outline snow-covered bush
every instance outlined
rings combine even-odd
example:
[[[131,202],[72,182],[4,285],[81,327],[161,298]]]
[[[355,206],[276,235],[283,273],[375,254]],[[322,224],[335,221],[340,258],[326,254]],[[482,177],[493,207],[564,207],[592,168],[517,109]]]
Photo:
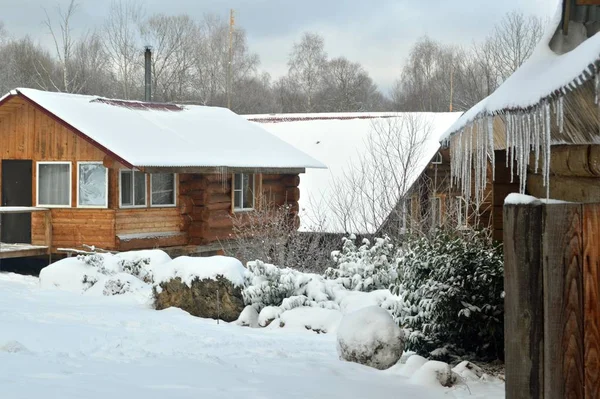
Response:
[[[344,360],[370,366],[381,370],[389,368],[398,362],[402,355],[404,348],[404,333],[393,320],[388,312],[376,306],[372,306],[344,315],[337,331],[337,347],[340,358]]]
[[[459,234],[440,232],[435,237],[409,240],[406,245],[406,251],[400,261],[399,277],[392,291],[402,295],[404,302],[400,317],[400,325],[410,331],[407,343],[408,348],[428,357],[441,358],[454,355],[461,356],[467,354],[483,358],[502,358],[503,348],[503,260],[501,248],[491,243],[484,233],[472,231]]]
[[[242,292],[246,305],[254,305],[258,311],[268,306],[283,306],[285,311],[296,307],[303,306],[336,307],[329,303],[334,295],[335,284],[328,284],[324,278],[316,274],[304,273],[288,268],[282,268],[259,261],[247,263],[247,271],[244,277],[244,288]]]
[[[397,275],[398,259],[397,252],[389,237],[376,238],[372,246],[367,238],[362,240],[362,245],[357,247],[355,243],[356,237],[352,236],[343,239],[342,251],[333,251],[332,257],[337,266],[326,269],[325,278],[338,280],[348,289],[367,292],[379,289],[387,289],[396,279]]]

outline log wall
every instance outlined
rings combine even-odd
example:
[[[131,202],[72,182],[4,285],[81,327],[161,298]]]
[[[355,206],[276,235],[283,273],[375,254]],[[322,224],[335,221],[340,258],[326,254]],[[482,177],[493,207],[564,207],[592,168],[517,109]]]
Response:
[[[228,174],[224,181],[220,175],[181,174],[180,179],[180,212],[182,220],[182,230],[188,232],[189,243],[195,245],[204,245],[218,241],[233,239],[232,176]],[[298,212],[299,188],[299,175],[255,174],[255,187],[257,191],[257,207],[266,206],[266,202],[278,205],[288,204],[299,226]]]
[[[550,198],[572,202],[595,202],[600,201],[600,145],[558,145],[552,147],[550,171]],[[546,198],[546,188],[543,184],[543,176],[530,168],[528,175],[527,188],[528,194],[540,198]]]

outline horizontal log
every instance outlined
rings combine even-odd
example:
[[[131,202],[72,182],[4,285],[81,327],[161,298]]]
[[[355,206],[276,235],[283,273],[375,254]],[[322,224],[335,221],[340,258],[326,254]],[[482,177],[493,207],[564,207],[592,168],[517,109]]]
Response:
[[[186,234],[179,234],[173,236],[145,238],[126,240],[120,240],[118,237],[116,241],[117,248],[121,251],[125,251],[137,249],[176,246],[188,244],[188,238]]]
[[[263,182],[268,181],[277,181],[281,180],[283,176],[280,174],[262,174],[262,180]]]
[[[300,183],[300,176],[298,175],[285,175],[281,180],[282,183],[287,187],[298,187]]]
[[[193,210],[194,204],[193,199],[187,196],[180,196],[179,201],[179,213],[182,214],[188,214],[192,212]]]
[[[284,193],[286,189],[286,186],[284,185],[279,181],[270,181],[268,182],[263,182],[262,187],[262,192],[266,195],[270,193]]]
[[[553,176],[550,183],[550,198],[572,202],[590,202],[591,200],[600,198],[600,185],[597,178]],[[543,176],[536,174],[529,174],[527,182],[527,190],[530,195],[542,198],[546,198],[546,187],[543,186]]]

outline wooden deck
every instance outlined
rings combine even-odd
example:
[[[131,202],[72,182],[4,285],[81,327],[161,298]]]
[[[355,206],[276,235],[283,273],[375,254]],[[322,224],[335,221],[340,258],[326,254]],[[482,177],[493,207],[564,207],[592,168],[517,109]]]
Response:
[[[42,246],[27,244],[18,244],[0,243],[0,259],[14,258],[21,257],[28,257],[48,255],[49,246]]]

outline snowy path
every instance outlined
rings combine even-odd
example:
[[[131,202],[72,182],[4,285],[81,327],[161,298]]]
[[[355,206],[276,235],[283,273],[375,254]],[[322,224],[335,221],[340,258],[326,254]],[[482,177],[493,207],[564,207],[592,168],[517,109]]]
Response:
[[[249,329],[192,317],[179,310],[154,311],[116,297],[102,298],[83,296],[61,291],[39,290],[38,279],[0,273],[0,397],[10,399],[47,396],[65,398],[280,398],[360,398],[373,397],[438,398],[468,397],[475,398],[504,398],[503,386],[485,384],[472,388],[473,396],[464,388],[448,391],[411,385],[403,377],[337,360],[334,337],[281,330]]]

